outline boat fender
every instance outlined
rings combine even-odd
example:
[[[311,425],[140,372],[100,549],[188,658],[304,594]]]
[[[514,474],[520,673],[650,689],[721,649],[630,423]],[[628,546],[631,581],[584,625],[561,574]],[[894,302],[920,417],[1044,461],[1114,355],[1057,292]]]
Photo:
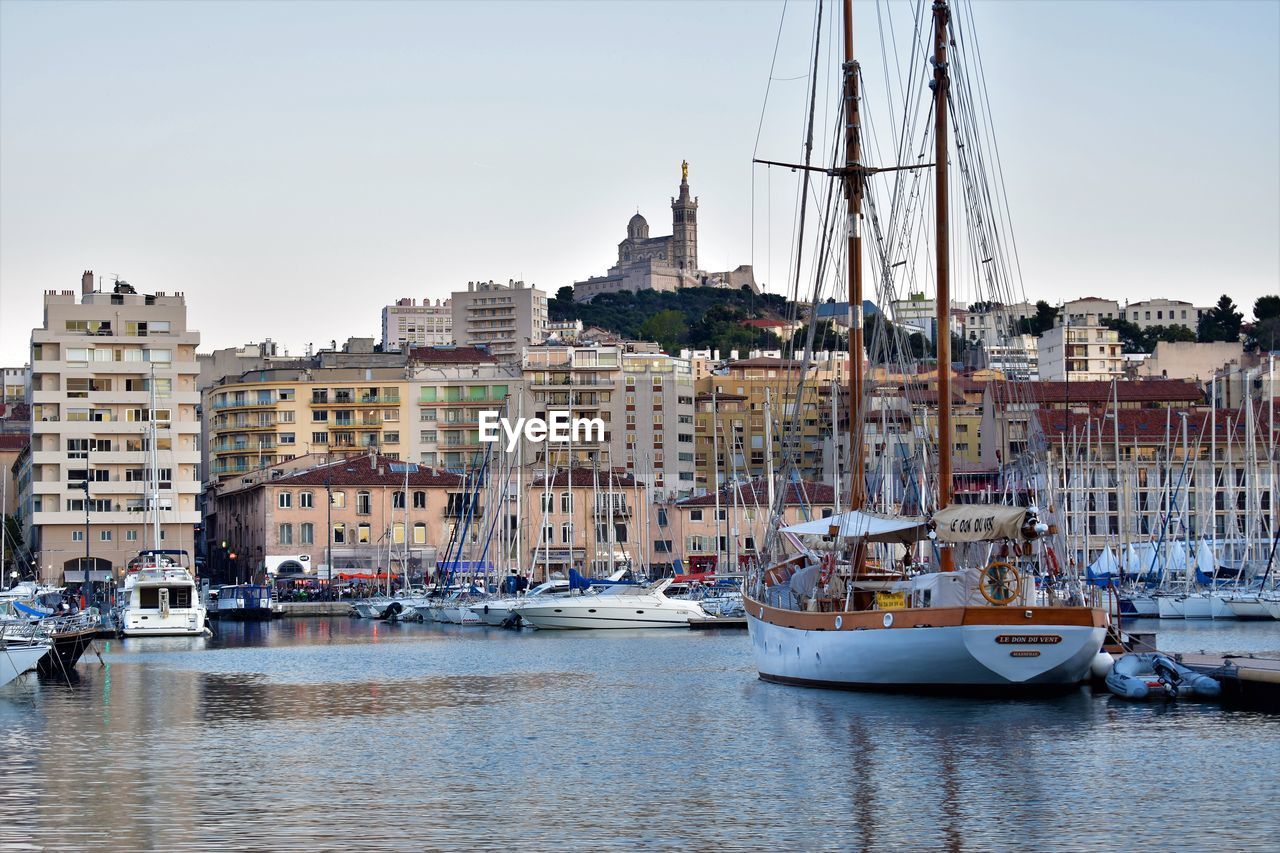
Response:
[[[1115,662],[1114,656],[1108,652],[1100,650],[1091,663],[1090,668],[1093,677],[1099,679],[1104,679],[1110,672]]]
[[[1057,555],[1051,545],[1046,548],[1045,554],[1049,569],[1050,576],[1057,576],[1061,572]]]

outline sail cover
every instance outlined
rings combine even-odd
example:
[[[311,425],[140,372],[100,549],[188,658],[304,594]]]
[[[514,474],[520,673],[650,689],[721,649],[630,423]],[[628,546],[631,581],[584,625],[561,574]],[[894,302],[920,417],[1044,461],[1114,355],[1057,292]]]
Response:
[[[933,517],[938,540],[945,542],[971,542],[1007,539],[1025,539],[1021,531],[1026,519],[1026,509],[1022,508],[991,505],[956,504],[938,511]]]
[[[797,524],[782,528],[783,533],[826,537],[832,535],[832,529],[836,528],[836,537],[862,539],[874,542],[893,542],[908,544],[921,540],[928,534],[924,519],[908,517],[889,517],[861,511],[850,511],[841,514]]]

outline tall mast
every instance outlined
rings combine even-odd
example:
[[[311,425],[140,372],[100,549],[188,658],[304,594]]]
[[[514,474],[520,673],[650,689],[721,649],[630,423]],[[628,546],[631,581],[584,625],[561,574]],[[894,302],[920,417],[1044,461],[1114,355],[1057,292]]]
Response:
[[[937,285],[936,300],[937,319],[936,346],[938,377],[939,416],[938,420],[939,476],[937,509],[949,506],[953,496],[951,406],[952,402],[950,369],[951,353],[949,313],[949,250],[947,140],[947,100],[949,85],[946,38],[949,10],[946,0],[935,0],[933,7],[934,25],[935,175],[935,213]],[[941,552],[941,568],[948,571],[953,568],[952,554],[947,548]]]
[[[843,15],[844,62],[843,69],[845,126],[846,192],[849,220],[847,232],[848,292],[850,325],[849,344],[850,405],[849,410],[849,432],[850,510],[861,510],[865,503],[865,475],[863,463],[864,450],[861,433],[863,412],[863,306],[861,211],[865,180],[861,165],[859,94],[858,81],[860,66],[854,58],[852,15],[852,0],[844,0]],[[836,467],[838,472],[838,440],[835,444]],[[837,424],[832,422],[832,435],[838,435]]]

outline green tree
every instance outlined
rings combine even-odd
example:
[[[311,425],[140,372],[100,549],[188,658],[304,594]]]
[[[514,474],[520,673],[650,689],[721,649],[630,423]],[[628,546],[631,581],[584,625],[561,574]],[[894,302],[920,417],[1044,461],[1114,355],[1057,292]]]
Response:
[[[1137,324],[1118,318],[1103,318],[1101,321],[1102,325],[1118,332],[1123,353],[1151,353],[1154,347],[1147,335]]]
[[[1030,334],[1038,337],[1053,326],[1060,310],[1056,307],[1052,306],[1043,299],[1036,302],[1036,314],[1018,324],[1020,333]]]
[[[1254,319],[1259,322],[1271,319],[1280,318],[1280,295],[1266,295],[1256,299],[1253,308]]]
[[[849,345],[847,333],[842,332],[829,320],[818,320],[815,325],[814,340],[814,349],[820,351],[846,351]],[[792,335],[790,342],[791,347],[797,352],[802,351],[808,342],[809,324],[805,324]]]
[[[1156,343],[1161,342],[1194,342],[1198,339],[1196,333],[1185,326],[1173,324],[1174,325],[1156,325],[1145,330],[1147,338],[1150,342],[1153,350]]]
[[[664,350],[670,353],[674,353],[685,338],[687,329],[684,316],[680,311],[672,309],[664,309],[650,316],[639,326],[639,334],[641,338],[658,342]]]
[[[1237,307],[1227,294],[1223,294],[1216,305],[1208,310],[1200,319],[1197,330],[1197,339],[1201,342],[1213,342],[1217,341],[1234,342],[1239,340],[1243,318]]]

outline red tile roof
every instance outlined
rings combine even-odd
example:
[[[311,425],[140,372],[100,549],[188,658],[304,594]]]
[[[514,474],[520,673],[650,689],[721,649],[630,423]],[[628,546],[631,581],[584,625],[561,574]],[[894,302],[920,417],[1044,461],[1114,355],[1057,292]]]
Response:
[[[1207,408],[1187,409],[1168,409],[1119,410],[1119,431],[1121,444],[1175,444],[1181,441],[1182,429],[1182,415],[1186,414],[1188,442],[1206,447],[1212,430],[1210,417],[1213,412]],[[1040,427],[1050,442],[1060,443],[1074,440],[1082,441],[1086,431],[1091,429],[1096,441],[1099,437],[1104,443],[1113,440],[1116,428],[1110,415],[1103,417],[1083,412],[1069,412],[1065,410],[1041,410],[1036,413]],[[1239,441],[1243,439],[1244,411],[1218,409],[1216,413],[1218,440],[1225,442],[1229,429],[1234,429]],[[1265,441],[1266,424],[1258,424],[1259,441]]]
[[[610,489],[610,476],[608,471],[604,470],[597,471],[591,468],[574,468],[572,472],[572,482],[574,488],[590,488],[598,484],[601,488]],[[636,480],[630,475],[614,471],[612,479],[612,489],[630,489],[636,487]],[[569,472],[565,470],[552,472],[550,488],[566,487],[569,482]],[[536,472],[532,488],[544,488],[544,482],[541,477],[541,472]]]
[[[742,325],[755,328],[769,329],[790,326],[791,324],[781,320],[763,319],[751,319],[742,321]]]
[[[372,459],[368,456],[353,456],[348,458],[275,479],[263,481],[267,485],[308,486],[325,486],[327,480],[330,486],[404,486],[405,473],[393,472],[391,466],[399,462],[383,455]],[[456,474],[420,466],[417,471],[408,473],[409,487],[453,487],[462,485],[463,478]]]
[[[409,352],[409,360],[412,362],[434,364],[459,364],[492,363],[497,361],[496,356],[490,354],[487,348],[474,346],[441,346],[439,347],[414,347]]]
[[[829,484],[805,481],[785,484],[786,505],[834,505],[834,490]],[[768,486],[762,479],[738,485],[737,505],[751,507],[765,505],[768,501]],[[677,506],[684,507],[714,506],[716,502],[715,492],[704,495],[685,499],[677,502]],[[734,485],[726,485],[720,489],[719,503],[722,507],[734,505],[733,492]]]
[[[729,362],[728,366],[730,370],[742,368],[777,368],[798,371],[802,365],[802,361],[788,359],[760,357]]]
[[[997,402],[1082,403],[1106,403],[1116,397],[1120,403],[1144,402],[1199,403],[1204,401],[1205,395],[1194,382],[1187,380],[1162,379],[1125,381],[1055,381],[1019,382],[993,381],[987,385]]]

